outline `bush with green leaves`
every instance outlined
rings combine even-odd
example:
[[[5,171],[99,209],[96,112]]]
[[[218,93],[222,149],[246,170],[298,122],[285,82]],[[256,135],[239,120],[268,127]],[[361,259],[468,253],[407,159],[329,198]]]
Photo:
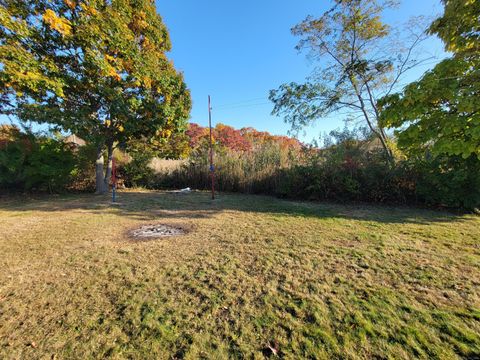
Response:
[[[19,132],[5,140],[5,128],[2,128],[2,134],[0,135],[3,139],[0,149],[0,188],[11,191],[43,191],[56,192],[64,190],[66,186],[70,183],[76,164],[75,156],[70,147],[61,140],[46,136],[37,136],[31,133],[27,134]]]
[[[73,152],[60,140],[49,138],[40,138],[35,141],[31,153],[27,155],[24,172],[25,180],[25,190],[35,189],[42,190],[47,190],[50,192],[62,191],[71,180],[71,174],[75,167],[76,163]]]
[[[145,150],[146,151],[132,151],[129,153],[131,160],[117,167],[118,175],[123,179],[126,186],[129,187],[142,187],[151,188],[154,180],[154,170],[149,166],[154,156],[153,153]]]
[[[5,143],[0,150],[0,187],[5,188],[24,187],[25,176],[24,171],[24,165],[26,161],[27,152],[25,144],[20,143],[19,141]]]
[[[415,185],[409,169],[404,162],[400,161],[394,166],[386,159],[383,151],[375,139],[362,129],[352,130],[346,129],[342,131],[332,131],[326,141],[326,147],[310,153],[305,161],[295,167],[283,170],[276,192],[278,196],[309,199],[313,200],[356,201],[390,203],[405,203],[412,202],[415,197],[414,193]]]
[[[416,192],[419,198],[426,203],[430,205],[440,205],[455,208],[476,209],[480,208],[480,160],[474,155],[469,156],[466,160],[460,156],[442,156],[429,159],[418,160],[414,165],[416,171],[418,175]]]
[[[78,191],[86,191],[90,192],[94,191],[95,187],[95,166],[94,161],[96,157],[97,147],[93,144],[86,143],[88,144],[81,146],[76,149],[75,154],[75,168],[72,173],[71,180],[72,180],[69,186],[69,190]]]

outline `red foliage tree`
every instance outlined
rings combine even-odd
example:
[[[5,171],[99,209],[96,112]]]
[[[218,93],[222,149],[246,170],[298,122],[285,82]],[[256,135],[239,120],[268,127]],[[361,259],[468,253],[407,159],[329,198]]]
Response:
[[[198,147],[202,141],[202,140],[206,138],[208,134],[208,129],[201,126],[195,123],[190,123],[189,126],[188,131],[187,129],[186,134],[189,138],[189,144],[192,149],[194,149]]]
[[[218,123],[212,131],[214,140],[218,146],[219,145],[231,150],[236,151],[245,152],[250,151],[257,147],[270,143],[278,143],[282,149],[300,150],[304,146],[301,142],[294,138],[283,136],[273,135],[267,132],[262,132],[250,127],[248,127],[237,130],[230,126]],[[195,123],[191,123],[185,134],[190,138],[189,143],[191,148],[194,149],[198,147],[205,141],[208,143],[209,132],[208,128],[199,125]]]
[[[242,135],[240,131],[236,130],[232,127],[222,124],[218,124],[215,128],[215,133],[217,141],[222,145],[232,150],[239,151],[247,151],[251,149],[252,145],[250,141]]]

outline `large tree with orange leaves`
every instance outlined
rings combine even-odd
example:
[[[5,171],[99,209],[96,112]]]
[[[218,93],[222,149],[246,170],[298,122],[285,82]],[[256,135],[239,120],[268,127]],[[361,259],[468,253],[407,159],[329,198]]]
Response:
[[[185,129],[191,106],[190,96],[181,74],[177,72],[166,54],[171,48],[168,32],[152,0],[2,0],[0,8],[0,64],[0,104],[2,113],[16,116],[21,120],[50,124],[62,130],[74,133],[97,145],[97,193],[106,192],[110,174],[110,162],[115,145],[134,139],[149,141],[168,138],[177,132]],[[106,169],[103,161],[106,150],[108,159]]]

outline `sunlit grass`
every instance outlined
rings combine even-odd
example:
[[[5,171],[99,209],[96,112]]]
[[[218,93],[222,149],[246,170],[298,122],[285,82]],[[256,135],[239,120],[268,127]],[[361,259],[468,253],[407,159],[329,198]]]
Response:
[[[415,209],[288,202],[260,196],[222,195],[212,204],[207,193],[180,195],[157,192],[129,192],[119,194],[120,205],[111,206],[108,199],[89,195],[30,199],[0,200],[0,358],[24,359],[39,358],[188,358],[260,358],[264,357],[346,359],[373,358],[475,358],[480,356],[480,218]],[[128,240],[125,233],[134,226],[156,222],[187,225],[192,231],[185,236],[138,243]]]

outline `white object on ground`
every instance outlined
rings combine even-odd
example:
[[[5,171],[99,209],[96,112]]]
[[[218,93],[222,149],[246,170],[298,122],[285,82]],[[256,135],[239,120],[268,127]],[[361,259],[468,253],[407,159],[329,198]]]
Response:
[[[187,188],[179,190],[175,190],[169,192],[171,193],[175,193],[186,194],[192,192],[191,188],[189,187],[187,187]]]

